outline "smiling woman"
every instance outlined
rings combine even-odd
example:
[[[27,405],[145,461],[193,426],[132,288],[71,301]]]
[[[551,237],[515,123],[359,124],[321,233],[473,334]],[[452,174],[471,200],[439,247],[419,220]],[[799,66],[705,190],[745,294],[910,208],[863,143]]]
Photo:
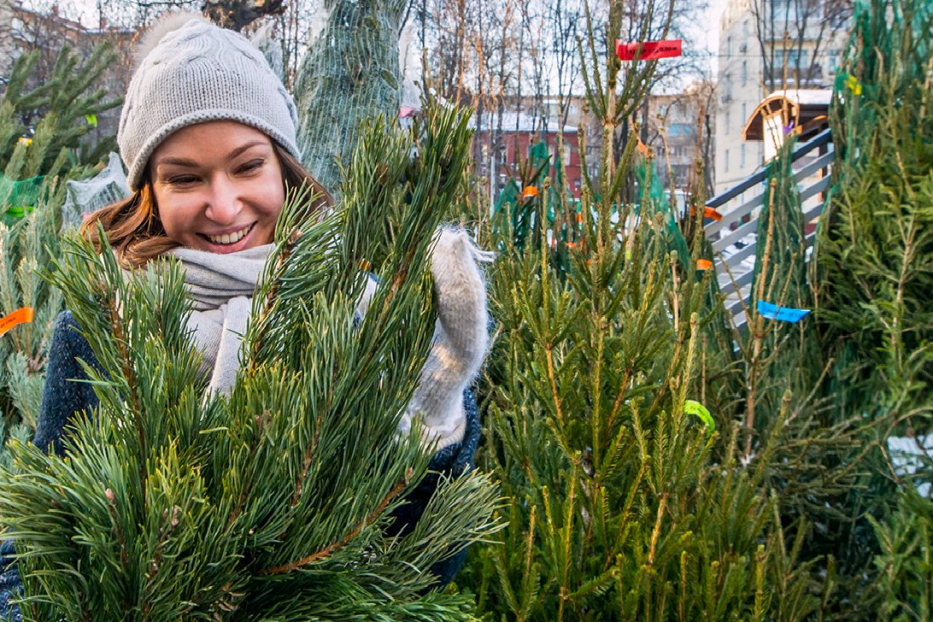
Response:
[[[325,209],[333,203],[330,195],[312,178],[291,153],[256,128],[233,121],[217,120],[187,126],[170,135],[155,149],[147,167],[141,173],[140,188],[127,199],[92,214],[83,225],[83,234],[99,245],[97,222],[104,226],[110,245],[118,252],[125,268],[137,268],[178,246],[215,253],[231,253],[271,243],[275,224],[284,202],[287,188],[312,188],[311,200],[304,208],[311,211]]]

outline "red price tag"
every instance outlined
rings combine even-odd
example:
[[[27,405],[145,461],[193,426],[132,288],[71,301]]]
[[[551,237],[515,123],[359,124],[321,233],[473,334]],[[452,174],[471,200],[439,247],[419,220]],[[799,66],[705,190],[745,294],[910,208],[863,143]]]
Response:
[[[635,59],[636,54],[640,47],[641,51],[639,60],[653,60],[662,58],[677,57],[682,56],[682,40],[666,40],[665,41],[625,43],[617,40],[617,54],[622,61],[631,61]]]

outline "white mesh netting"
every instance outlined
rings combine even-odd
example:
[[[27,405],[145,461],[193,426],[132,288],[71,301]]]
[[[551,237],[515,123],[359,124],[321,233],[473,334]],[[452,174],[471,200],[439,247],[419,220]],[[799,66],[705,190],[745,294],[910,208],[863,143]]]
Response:
[[[66,181],[66,199],[62,209],[63,222],[62,226],[63,230],[79,227],[87,214],[126,197],[131,194],[121,160],[118,154],[111,152],[109,155],[108,164],[99,174],[90,179],[82,181]]]

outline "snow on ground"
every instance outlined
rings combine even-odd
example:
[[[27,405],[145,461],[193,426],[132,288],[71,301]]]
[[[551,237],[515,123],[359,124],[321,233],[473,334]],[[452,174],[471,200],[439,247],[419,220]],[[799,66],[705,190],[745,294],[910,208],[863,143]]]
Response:
[[[915,481],[913,477],[919,469],[933,459],[933,434],[925,436],[909,437],[889,437],[887,443],[889,454],[893,465],[898,476],[914,483],[919,494],[925,498],[930,498],[931,488],[931,482]]]

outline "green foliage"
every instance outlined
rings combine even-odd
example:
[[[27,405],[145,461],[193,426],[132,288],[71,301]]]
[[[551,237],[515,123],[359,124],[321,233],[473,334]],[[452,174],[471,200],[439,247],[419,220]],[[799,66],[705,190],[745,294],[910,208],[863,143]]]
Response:
[[[819,312],[829,338],[839,340],[839,357],[847,363],[838,376],[838,391],[843,409],[865,404],[865,415],[878,416],[897,410],[917,430],[928,429],[933,413],[928,395],[933,373],[933,357],[929,345],[933,336],[933,311],[927,303],[933,282],[933,270],[928,259],[933,252],[933,176],[929,164],[933,157],[933,95],[929,62],[929,38],[933,30],[933,17],[928,3],[903,1],[862,3],[856,17],[856,36],[847,52],[844,70],[853,78],[836,94],[834,134],[840,137],[842,155],[838,175],[820,237],[821,296]]]
[[[26,86],[38,59],[38,52],[22,56],[15,61],[0,108],[0,210],[0,318],[21,308],[30,306],[35,312],[34,321],[16,327],[0,338],[0,417],[4,421],[0,433],[0,444],[5,443],[8,431],[20,438],[29,437],[36,424],[44,381],[45,361],[53,321],[62,308],[62,294],[39,278],[39,271],[48,267],[60,254],[61,207],[65,199],[65,180],[86,174],[101,154],[110,149],[113,141],[104,141],[94,150],[86,149],[83,140],[92,127],[84,115],[98,113],[119,104],[119,100],[102,101],[106,91],[94,86],[115,57],[111,49],[103,46],[81,63],[67,47],[60,53],[51,80],[30,91]],[[0,448],[0,462],[9,460],[4,450]]]
[[[639,106],[641,90],[627,81],[614,93],[607,83],[587,89],[604,131],[601,174],[587,185],[579,212],[541,200],[529,201],[534,229],[522,237],[532,242],[519,249],[501,211],[489,232],[502,254],[490,277],[498,337],[487,374],[487,444],[481,459],[498,474],[511,499],[503,546],[478,550],[458,584],[477,594],[480,610],[494,620],[876,619],[880,609],[893,619],[924,618],[930,574],[925,557],[929,508],[912,498],[916,519],[903,507],[893,512],[896,474],[884,464],[885,438],[908,421],[925,431],[930,410],[928,309],[930,238],[930,110],[929,36],[905,44],[903,31],[930,33],[928,4],[904,1],[893,8],[896,28],[880,27],[877,20],[890,18],[879,1],[856,16],[866,30],[852,45],[888,77],[885,89],[858,74],[865,92],[888,94],[870,106],[847,91],[833,121],[847,130],[838,148],[844,155],[819,244],[820,270],[809,270],[799,195],[789,164],[793,144],[787,144],[771,167],[759,226],[757,259],[746,331],[730,330],[715,282],[692,269],[697,258],[711,258],[700,216],[678,220],[671,215],[649,166],[638,168],[631,140],[620,152],[608,147],[625,117],[614,113]],[[768,319],[758,312],[757,300],[818,311],[796,325]],[[697,400],[714,414],[716,434],[683,410],[686,400]],[[637,210],[618,199],[632,173],[642,189]],[[847,206],[854,188],[865,196],[857,211]],[[608,59],[605,76],[621,75]],[[630,65],[626,81],[642,76]],[[916,70],[914,81],[903,79],[910,66]]]
[[[363,121],[381,114],[390,119],[398,114],[400,97],[399,36],[407,5],[403,0],[387,0],[354,2],[327,0],[322,3],[323,29],[302,60],[294,86],[294,94],[300,120],[298,134],[299,147],[302,151],[302,161],[315,178],[332,193],[340,191],[338,184],[341,167],[345,167],[354,150],[357,130]]]
[[[0,318],[26,306],[35,310],[33,322],[15,327],[0,339],[0,408],[7,425],[14,428],[21,424],[32,430],[36,424],[44,379],[45,356],[53,322],[62,307],[62,295],[39,277],[39,272],[59,256],[58,214],[63,198],[63,184],[42,183],[35,210],[10,226],[0,225]]]
[[[778,466],[801,447],[801,416],[783,399],[749,453],[745,451],[739,392],[743,367],[736,364],[711,271],[695,271],[696,261],[711,251],[702,236],[702,214],[677,223],[654,179],[650,161],[637,169],[633,141],[615,159],[612,140],[604,141],[603,160],[609,166],[584,193],[579,212],[563,204],[548,206],[548,193],[538,202],[533,231],[524,235],[522,247],[514,242],[509,212],[499,210],[488,245],[500,248],[500,257],[490,276],[492,310],[498,322],[497,339],[488,369],[487,444],[480,462],[495,471],[511,501],[503,545],[476,551],[458,583],[477,594],[479,610],[495,620],[803,620],[819,612],[835,578],[831,561],[805,555],[811,526],[806,519],[785,521]],[[626,83],[619,91],[589,89],[611,137],[643,93],[639,84]],[[619,201],[624,182],[634,171],[642,190],[637,208]],[[690,399],[711,409],[716,430],[684,408]],[[815,479],[819,468],[807,451],[799,473]],[[650,72],[631,69],[625,80],[649,80]]]
[[[896,509],[883,523],[873,520],[872,524],[880,544],[880,553],[875,560],[879,574],[878,588],[883,605],[878,619],[886,621],[933,620],[933,521],[933,502],[910,492],[899,497]]]
[[[427,110],[425,124],[403,133],[377,121],[364,127],[346,178],[343,208],[323,217],[297,210],[309,197],[292,195],[277,228],[276,241],[245,338],[245,359],[230,397],[203,394],[205,381],[198,373],[199,359],[185,327],[188,303],[179,266],[166,261],[148,271],[124,274],[109,248],[99,254],[81,238],[70,240],[53,277],[106,373],[88,370],[101,401],[100,411],[77,420],[62,458],[18,442],[10,444],[15,471],[0,471],[0,519],[17,543],[26,592],[26,619],[147,620],[203,619],[218,620],[468,620],[469,606],[464,596],[425,592],[432,580],[426,568],[496,530],[490,519],[497,490],[478,472],[440,484],[421,521],[406,535],[387,537],[390,514],[425,474],[432,452],[419,446],[420,429],[397,439],[397,426],[423,366],[434,328],[428,255],[434,230],[459,195],[471,139],[465,121],[456,111]],[[382,283],[362,321],[355,325],[353,313],[368,276],[367,263]]]
[[[933,314],[928,301],[933,282],[933,175],[929,164],[933,159],[933,69],[930,65],[930,42],[933,35],[933,6],[918,0],[866,0],[856,5],[853,30],[834,95],[831,121],[839,157],[834,168],[835,181],[820,228],[817,247],[819,284],[817,314],[827,353],[837,361],[829,379],[833,421],[854,415],[874,424],[865,440],[866,447],[878,448],[868,454],[872,474],[861,479],[862,492],[849,500],[847,513],[862,520],[851,529],[852,556],[847,572],[854,577],[866,561],[878,555],[879,567],[864,569],[871,589],[859,592],[864,601],[872,591],[875,603],[891,619],[925,619],[918,608],[929,588],[914,579],[918,566],[908,558],[921,552],[908,543],[925,538],[923,520],[906,520],[906,507],[924,508],[924,503],[897,501],[900,486],[914,484],[897,476],[886,448],[889,436],[924,436],[932,430],[933,406],[929,391],[933,377]],[[929,481],[933,471],[929,457],[922,456],[916,479]]]
[[[0,110],[0,169],[8,180],[23,180],[42,175],[53,176],[66,172],[75,165],[94,165],[108,152],[114,149],[113,139],[103,141],[93,150],[87,153],[76,151],[81,145],[83,137],[95,127],[86,119],[87,115],[95,115],[120,105],[121,99],[103,100],[107,93],[103,87],[94,88],[117,55],[109,45],[102,45],[83,61],[66,45],[60,53],[49,81],[31,90],[26,91],[26,83],[39,58],[39,51],[19,57],[14,64]]]
[[[634,232],[630,252],[623,232],[615,227],[601,240],[592,221],[583,231],[584,251],[571,251],[572,267],[563,281],[548,247],[520,252],[509,246],[492,274],[492,291],[500,338],[492,361],[486,459],[512,500],[504,546],[484,549],[460,582],[478,591],[479,608],[502,620],[657,620],[802,618],[820,605],[807,567],[798,563],[804,527],[796,527],[794,541],[787,544],[774,502],[761,484],[770,463],[766,458],[747,468],[739,464],[735,430],[729,420],[717,417],[726,444],[724,461],[713,459],[713,448],[722,440],[697,418],[684,413],[685,399],[704,400],[699,351],[707,310],[702,307],[704,283],[679,283],[680,262],[659,245],[642,245],[650,228],[663,224],[643,222]]]

